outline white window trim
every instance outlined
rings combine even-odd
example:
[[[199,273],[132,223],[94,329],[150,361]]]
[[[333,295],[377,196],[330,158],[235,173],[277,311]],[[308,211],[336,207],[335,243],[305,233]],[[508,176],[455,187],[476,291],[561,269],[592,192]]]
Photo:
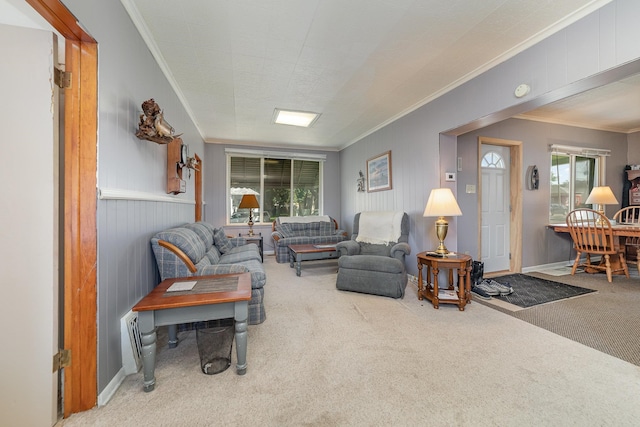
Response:
[[[324,169],[323,164],[326,160],[326,155],[322,154],[289,152],[269,151],[247,149],[225,148],[226,162],[226,206],[225,210],[227,218],[228,225],[234,226],[235,224],[228,223],[231,209],[230,181],[231,157],[249,157],[261,159],[261,177],[264,177],[264,158],[285,159],[303,161],[316,161],[320,163],[319,172],[319,205],[318,209],[319,215],[323,215],[324,209],[324,191],[323,187],[324,175]],[[264,182],[262,178],[260,180],[260,191],[259,200],[260,206],[263,206]],[[291,171],[291,194],[293,194],[294,186],[294,169],[292,166]],[[291,203],[290,208],[289,215],[293,217],[293,206]]]

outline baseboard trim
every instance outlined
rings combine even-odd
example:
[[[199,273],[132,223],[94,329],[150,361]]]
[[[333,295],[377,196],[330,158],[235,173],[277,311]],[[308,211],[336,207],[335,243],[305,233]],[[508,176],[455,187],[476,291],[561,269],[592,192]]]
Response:
[[[122,367],[105,388],[98,396],[98,406],[100,407],[106,405],[113,396],[122,383],[126,377],[124,367]]]

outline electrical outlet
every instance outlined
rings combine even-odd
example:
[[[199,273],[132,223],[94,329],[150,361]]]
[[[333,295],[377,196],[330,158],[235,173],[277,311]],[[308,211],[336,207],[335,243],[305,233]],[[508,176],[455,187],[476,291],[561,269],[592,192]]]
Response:
[[[466,193],[471,194],[472,194],[476,193],[476,187],[477,186],[468,184],[467,186],[466,184]]]

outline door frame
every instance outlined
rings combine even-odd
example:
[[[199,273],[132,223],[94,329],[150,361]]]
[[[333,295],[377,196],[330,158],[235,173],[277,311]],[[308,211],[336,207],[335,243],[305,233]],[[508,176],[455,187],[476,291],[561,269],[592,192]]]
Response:
[[[97,92],[97,43],[80,25],[77,20],[60,0],[24,0],[31,6],[57,31],[65,38],[65,71],[71,72],[71,86],[65,90],[64,135],[64,239],[63,267],[64,275],[64,348],[71,351],[71,365],[64,368],[64,417],[95,407],[97,402],[97,243],[96,216],[97,128],[98,111]]]
[[[523,145],[522,141],[510,140],[480,136],[478,139],[478,160],[477,168],[478,176],[477,180],[478,184],[477,210],[478,214],[477,222],[478,232],[478,256],[482,260],[482,182],[481,177],[482,169],[481,165],[483,144],[509,147],[510,151],[509,185],[510,185],[510,237],[509,248],[510,252],[509,273],[520,273],[522,268],[522,238],[522,217],[523,205],[521,193],[522,187],[523,149]],[[493,273],[486,273],[489,278]]]

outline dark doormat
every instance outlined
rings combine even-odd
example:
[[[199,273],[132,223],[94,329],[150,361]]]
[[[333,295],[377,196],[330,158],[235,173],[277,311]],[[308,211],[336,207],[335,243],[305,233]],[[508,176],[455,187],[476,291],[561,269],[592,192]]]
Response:
[[[550,302],[595,292],[595,290],[569,285],[557,282],[523,274],[513,274],[505,276],[497,277],[491,279],[503,284],[509,284],[513,289],[513,293],[505,296],[494,296],[493,298],[499,300],[524,308],[528,308],[534,306]]]

